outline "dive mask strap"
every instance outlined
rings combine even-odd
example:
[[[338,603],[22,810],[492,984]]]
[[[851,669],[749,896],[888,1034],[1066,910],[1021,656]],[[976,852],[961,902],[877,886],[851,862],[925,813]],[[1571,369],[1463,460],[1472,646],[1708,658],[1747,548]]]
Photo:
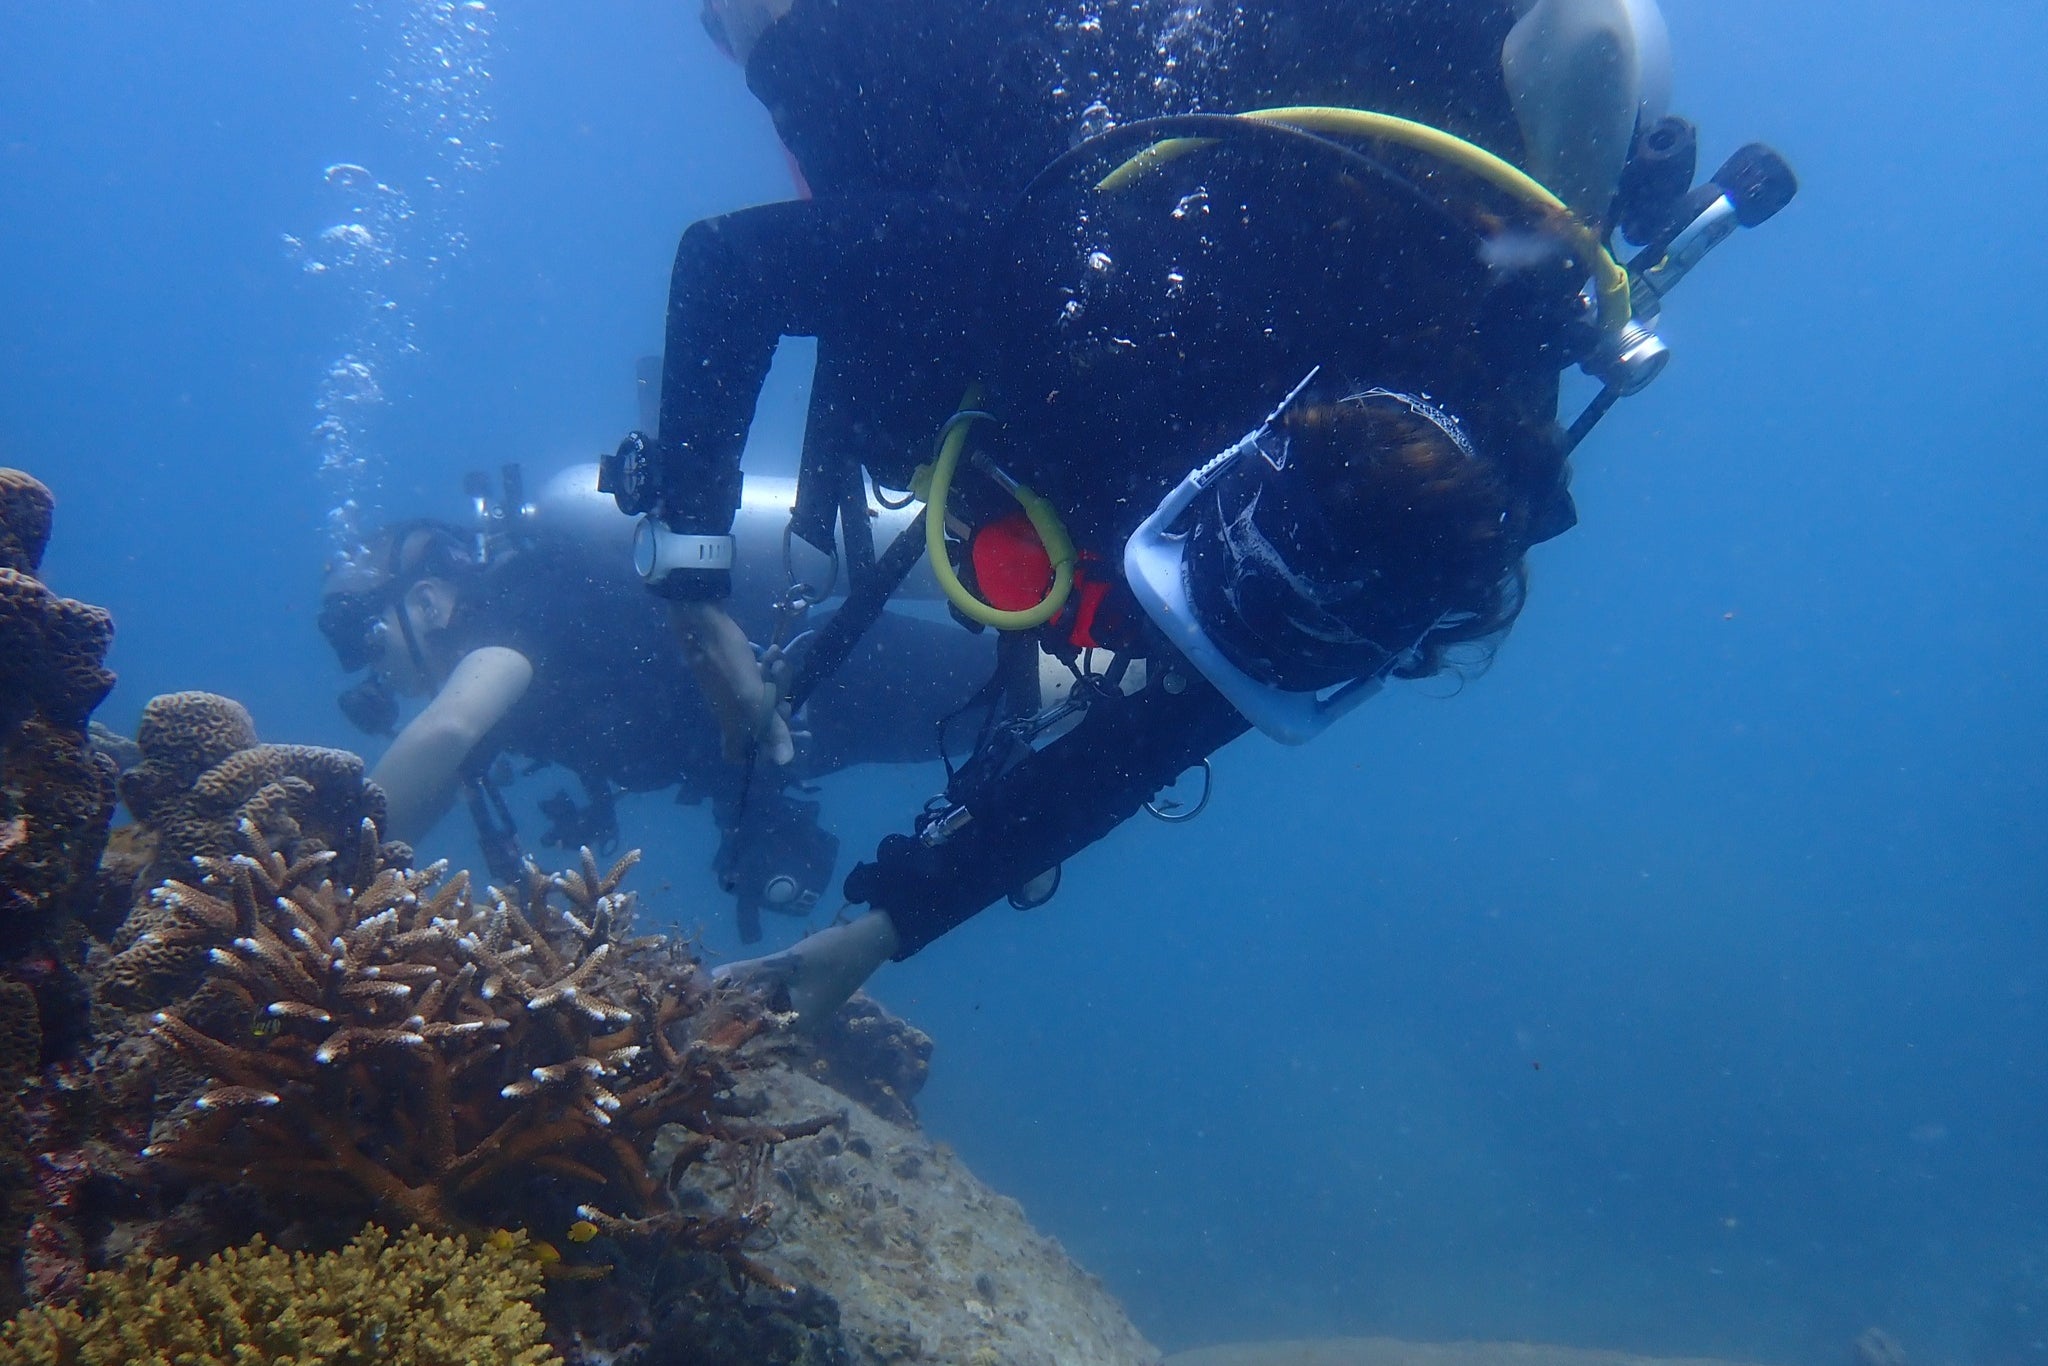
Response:
[[[1346,397],[1345,402],[1363,402],[1375,399],[1389,401],[1404,407],[1414,415],[1437,429],[1470,461],[1478,458],[1476,447],[1459,419],[1425,394],[1417,394],[1376,387]]]
[[[1179,517],[1200,493],[1212,484],[1240,458],[1255,453],[1276,469],[1284,469],[1287,457],[1284,444],[1278,456],[1268,453],[1265,444],[1273,438],[1275,428],[1320,372],[1318,365],[1304,376],[1261,423],[1239,440],[1185,477],[1158,507],[1149,523],[1165,512],[1167,525]]]

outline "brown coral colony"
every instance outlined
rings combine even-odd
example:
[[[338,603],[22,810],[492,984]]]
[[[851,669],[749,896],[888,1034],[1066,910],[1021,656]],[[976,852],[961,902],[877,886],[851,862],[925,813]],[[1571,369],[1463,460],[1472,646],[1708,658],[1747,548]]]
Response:
[[[145,1154],[192,1177],[238,1184],[445,1231],[517,1224],[546,1206],[598,1202],[637,1219],[669,1212],[668,1195],[646,1166],[654,1130],[680,1121],[706,1142],[742,1150],[792,1136],[747,1124],[731,1092],[745,1045],[768,1021],[743,999],[715,991],[701,970],[662,939],[629,937],[633,897],[617,888],[634,855],[601,874],[586,852],[582,872],[548,876],[532,870],[521,894],[472,895],[467,875],[366,865],[361,883],[335,881],[328,851],[289,862],[246,828],[244,853],[203,859],[200,881],[168,883],[155,894],[172,923],[154,932],[226,938],[209,952],[211,974],[243,1008],[241,1029],[202,1029],[171,1009],[155,1016],[156,1035],[209,1082]],[[725,1239],[737,1270],[755,1273],[738,1246]],[[553,1178],[547,1197],[530,1189],[536,1172]]]
[[[665,1246],[722,1257],[732,1279],[788,1290],[746,1253],[766,1213],[757,1186],[773,1146],[836,1121],[762,1124],[735,1088],[747,1071],[777,1057],[776,1022],[752,997],[716,986],[680,941],[633,934],[634,897],[619,884],[638,856],[550,875],[529,864],[521,887],[475,891],[467,874],[413,866],[410,848],[381,841],[385,802],[353,753],[260,742],[247,710],[212,693],[171,693],[148,703],[118,787],[137,823],[109,836],[117,769],[86,727],[114,680],[101,664],[112,630],[107,613],[54,595],[34,577],[50,529],[51,495],[29,476],[0,469],[0,1021],[20,1105],[0,1117],[0,1205],[29,1222],[26,1259],[0,1280],[0,1301],[13,1308],[16,1287],[62,1299],[114,1246],[209,1248],[263,1229],[333,1246],[369,1222],[450,1234],[529,1228],[541,1239],[584,1218],[614,1238],[661,1233]],[[576,1258],[601,1259],[607,1246],[583,1236]],[[106,1191],[131,1223],[117,1236]]]

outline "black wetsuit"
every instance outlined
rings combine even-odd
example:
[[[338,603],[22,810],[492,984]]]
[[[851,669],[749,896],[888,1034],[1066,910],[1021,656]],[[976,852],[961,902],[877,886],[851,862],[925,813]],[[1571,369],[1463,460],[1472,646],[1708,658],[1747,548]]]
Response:
[[[534,666],[527,692],[478,746],[478,755],[512,754],[573,770],[594,800],[607,790],[649,791],[675,787],[682,801],[712,800],[727,812],[742,799],[747,770],[722,758],[719,724],[693,679],[663,605],[646,594],[624,566],[572,542],[537,540],[501,557],[484,575],[451,627],[454,643],[464,652],[492,644],[516,649]],[[946,624],[889,612],[863,638],[856,654],[815,692],[801,718],[806,734],[797,770],[755,776],[756,796],[765,801],[786,781],[814,777],[861,763],[925,763],[938,757],[937,723],[970,697],[987,672],[988,648]],[[764,640],[770,622],[765,619],[741,622]]]
[[[988,378],[1007,427],[995,440],[1009,470],[1049,495],[1081,545],[1115,570],[1120,543],[1174,481],[1252,426],[1311,364],[1336,368],[1335,378],[1420,386],[1452,373],[1492,378],[1439,396],[1464,408],[1552,535],[1571,522],[1552,419],[1575,285],[1558,290],[1560,268],[1494,282],[1474,257],[1470,219],[1446,223],[1430,174],[1392,154],[1383,175],[1263,138],[1187,158],[1111,202],[1080,203],[1112,161],[1022,195],[1038,168],[1104,128],[1162,115],[1326,103],[1407,115],[1518,160],[1521,144],[1499,73],[1501,45],[1515,17],[1506,0],[1273,0],[1262,6],[1144,2],[1064,17],[1022,7],[799,2],[758,48],[748,74],[819,196],[815,203],[753,209],[691,229],[672,286],[663,403],[664,501],[679,531],[723,532],[736,505],[739,440],[776,334],[810,330],[820,336],[820,384],[806,443],[834,442],[897,487],[969,380]],[[1131,615],[1116,645],[1151,661],[1146,687],[1131,696],[1100,690],[1075,730],[1039,748],[999,730],[949,786],[950,816],[889,840],[847,880],[848,897],[889,910],[905,956],[1107,833],[1181,773],[1248,728],[1244,718]],[[954,506],[974,517],[976,490],[961,487]]]
[[[718,724],[690,674],[663,610],[626,578],[624,567],[607,563],[577,545],[540,541],[503,555],[485,572],[451,626],[453,641],[463,652],[493,645],[515,649],[533,665],[532,682],[520,700],[487,736],[481,750],[514,754],[571,769],[588,785],[603,784],[629,791],[655,790],[679,784],[696,800],[708,795],[722,765]]]
[[[722,534],[738,507],[740,451],[777,340],[788,334],[819,339],[796,530],[823,548],[846,471],[863,466],[894,488],[928,455],[926,440],[1008,331],[1008,223],[1019,196],[1041,169],[1088,136],[1143,118],[1293,104],[1341,104],[1400,115],[1455,132],[1514,161],[1521,140],[1499,72],[1501,46],[1515,19],[1510,0],[1203,0],[1145,0],[1062,9],[1026,0],[798,0],[755,46],[746,75],[816,197],[703,220],[684,234],[673,269],[666,330],[656,484],[665,519],[679,532]],[[672,576],[664,591],[683,596],[723,596],[724,575]]]

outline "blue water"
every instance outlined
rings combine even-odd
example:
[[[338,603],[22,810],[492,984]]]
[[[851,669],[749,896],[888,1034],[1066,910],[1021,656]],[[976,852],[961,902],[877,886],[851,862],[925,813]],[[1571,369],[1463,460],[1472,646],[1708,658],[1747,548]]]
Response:
[[[880,994],[939,1039],[926,1121],[1107,1281],[1158,1343],[1363,1332],[1516,1338],[1834,1364],[1863,1327],[1882,1324],[1924,1363],[2048,1364],[2048,867],[2044,867],[2044,423],[2038,226],[2048,219],[2048,9],[2037,3],[1669,1],[1683,109],[1700,123],[1709,160],[1756,136],[1785,149],[1806,181],[1795,208],[1708,264],[1669,315],[1670,374],[1610,419],[1577,461],[1581,527],[1535,553],[1532,602],[1492,673],[1463,688],[1403,687],[1303,752],[1245,740],[1218,760],[1216,801],[1194,827],[1135,823],[1070,866],[1063,895],[1033,914],[998,909],[877,981]],[[100,716],[125,729],[153,693],[201,686],[245,698],[266,738],[351,745],[312,620],[335,486],[317,430],[337,359],[370,354],[382,402],[342,404],[359,483],[380,467],[385,508],[453,513],[464,469],[590,457],[633,422],[632,359],[655,349],[674,238],[693,218],[790,193],[769,124],[683,4],[539,5],[0,4],[0,462],[31,468],[61,500],[47,579],[117,614],[120,686]],[[625,810],[652,905],[730,947],[703,814],[646,798]],[[827,785],[849,852],[906,818],[937,775],[862,771]],[[334,262],[321,231],[356,219],[333,165],[360,165],[412,210],[390,229],[390,262]],[[758,466],[784,462],[801,420],[802,364],[787,365],[764,405]]]

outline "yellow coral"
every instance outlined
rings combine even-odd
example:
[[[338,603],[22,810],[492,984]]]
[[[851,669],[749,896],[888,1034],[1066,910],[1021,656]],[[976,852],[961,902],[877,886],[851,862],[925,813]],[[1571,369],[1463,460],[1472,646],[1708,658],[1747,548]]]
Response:
[[[284,1366],[369,1366],[540,1366],[561,1360],[544,1344],[542,1318],[530,1301],[541,1291],[543,1272],[516,1238],[479,1248],[415,1228],[394,1241],[372,1225],[341,1251],[317,1256],[268,1248],[261,1239],[186,1269],[169,1260],[91,1275],[77,1305],[31,1309],[0,1328],[0,1366],[206,1366],[261,1362]]]

